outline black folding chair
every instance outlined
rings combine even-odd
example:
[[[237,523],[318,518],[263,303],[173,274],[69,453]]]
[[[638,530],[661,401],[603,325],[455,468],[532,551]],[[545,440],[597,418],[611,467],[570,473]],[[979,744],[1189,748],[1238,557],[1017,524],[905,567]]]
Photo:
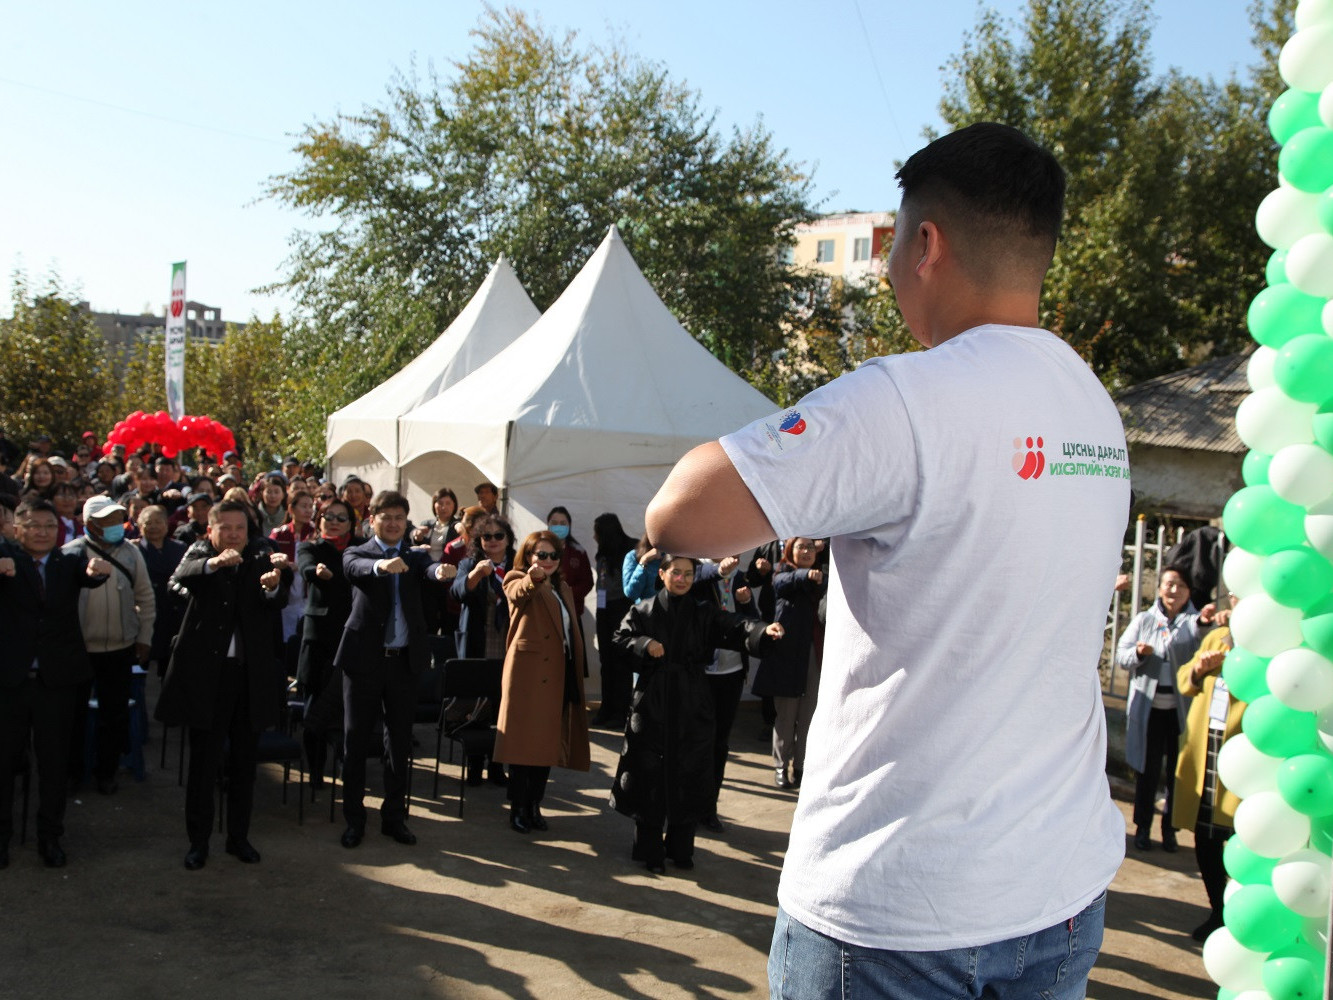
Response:
[[[460,768],[459,817],[463,815],[468,757],[493,753],[496,731],[493,724],[479,722],[478,718],[486,703],[498,705],[501,694],[503,661],[499,659],[454,659],[445,661],[441,683],[442,701],[437,729],[435,793],[438,797],[440,748],[444,739],[449,739],[451,763],[455,745],[462,749]],[[479,704],[460,722],[450,723],[446,717],[451,706],[458,701],[477,700]]]

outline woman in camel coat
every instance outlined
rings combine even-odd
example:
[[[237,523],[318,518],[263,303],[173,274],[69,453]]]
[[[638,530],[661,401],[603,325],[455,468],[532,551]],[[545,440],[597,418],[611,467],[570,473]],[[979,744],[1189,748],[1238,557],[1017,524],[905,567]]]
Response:
[[[551,531],[537,531],[525,538],[502,582],[510,613],[494,760],[509,764],[510,827],[520,833],[549,828],[539,809],[551,766],[588,771],[591,765],[583,685],[584,651],[577,607],[570,588],[560,577],[561,542]]]

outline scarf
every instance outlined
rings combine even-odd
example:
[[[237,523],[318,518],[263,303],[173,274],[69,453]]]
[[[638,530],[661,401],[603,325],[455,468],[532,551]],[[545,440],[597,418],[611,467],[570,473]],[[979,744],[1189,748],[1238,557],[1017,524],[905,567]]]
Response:
[[[351,540],[351,535],[349,533],[341,536],[337,536],[321,535],[322,540],[332,544],[339,553],[343,552],[348,546]]]

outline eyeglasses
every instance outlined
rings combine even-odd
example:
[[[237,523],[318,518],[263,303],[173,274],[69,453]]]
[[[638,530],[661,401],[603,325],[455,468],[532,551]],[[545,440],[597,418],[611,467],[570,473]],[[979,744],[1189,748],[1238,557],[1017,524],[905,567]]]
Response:
[[[556,560],[558,557],[558,553],[551,551],[535,551],[533,554],[537,560]]]
[[[693,579],[695,575],[694,571],[669,570],[667,575],[674,579]]]
[[[349,518],[346,514],[326,513],[322,515],[324,521],[343,522],[348,522]]]
[[[492,541],[507,540],[507,535],[502,532],[498,533],[484,533],[480,535],[480,538],[485,541]]]

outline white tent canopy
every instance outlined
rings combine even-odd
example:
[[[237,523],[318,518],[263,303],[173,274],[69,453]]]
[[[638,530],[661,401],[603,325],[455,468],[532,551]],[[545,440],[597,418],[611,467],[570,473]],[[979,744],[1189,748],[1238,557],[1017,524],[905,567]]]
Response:
[[[614,227],[558,300],[520,338],[458,384],[401,417],[399,441],[403,484],[415,511],[438,486],[449,485],[462,494],[478,481],[488,478],[505,489],[506,510],[520,536],[543,523],[548,507],[563,503],[573,514],[576,534],[592,549],[592,519],[604,510],[618,513],[630,533],[640,530],[646,505],[672,466],[687,450],[773,412],[777,407],[698,344],[669,312],[637,267]]]
[[[328,416],[326,437],[331,479],[335,481],[354,473],[378,489],[397,487],[400,462],[399,418],[408,411],[432,399],[487,362],[526,331],[540,316],[506,258],[502,254],[472,298],[451,324],[429,347],[385,382]]]

